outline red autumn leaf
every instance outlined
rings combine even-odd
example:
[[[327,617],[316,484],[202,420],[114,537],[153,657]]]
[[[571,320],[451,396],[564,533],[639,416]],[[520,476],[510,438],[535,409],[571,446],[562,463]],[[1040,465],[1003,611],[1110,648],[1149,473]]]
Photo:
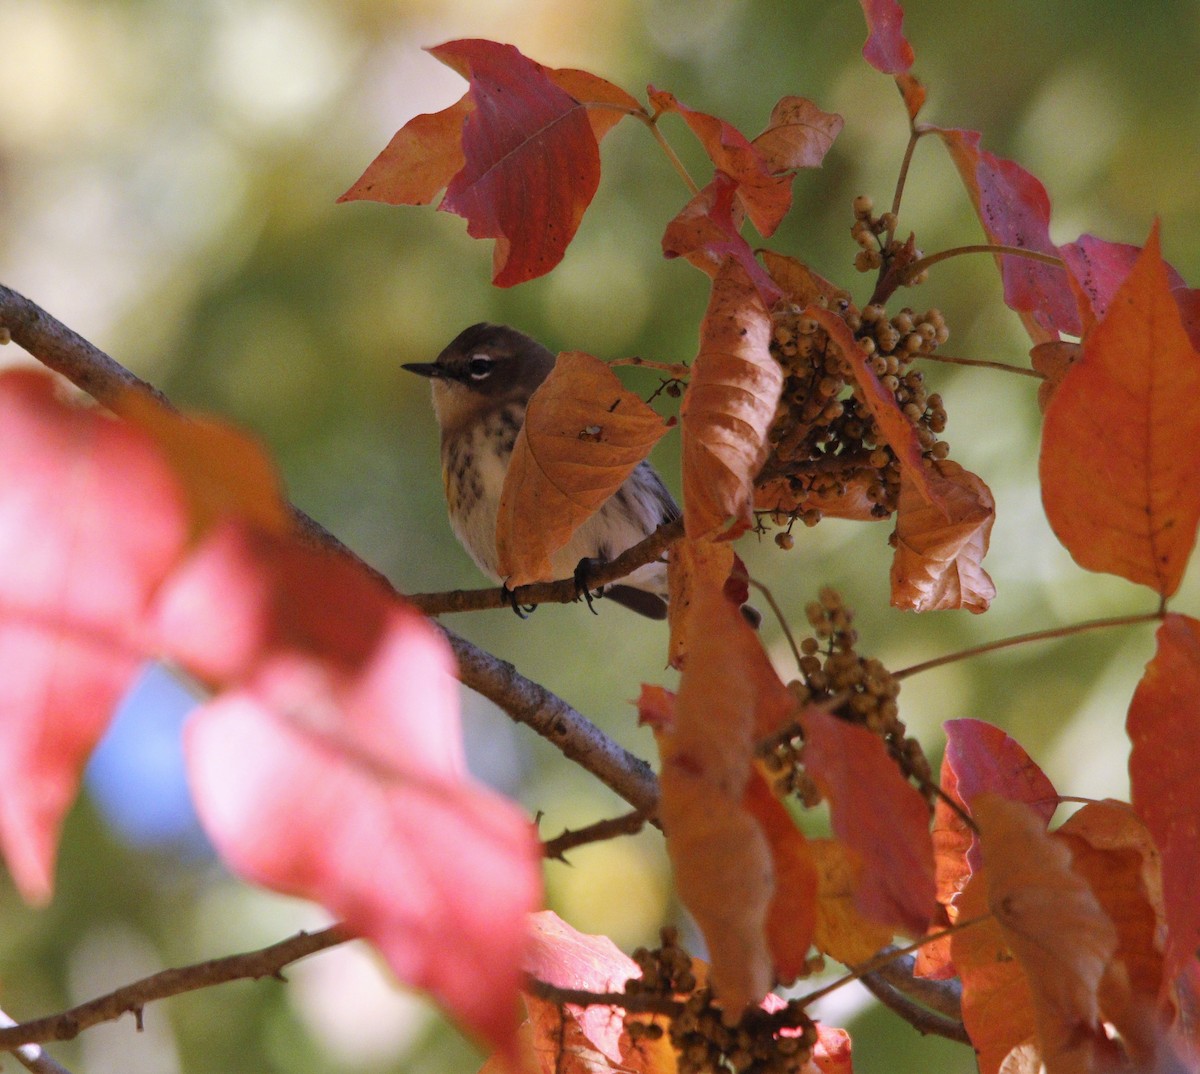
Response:
[[[0,609],[0,709],[4,716],[0,741],[0,847],[22,895],[29,901],[46,902],[52,891],[54,861],[62,818],[77,794],[81,770],[148,652],[140,628],[148,602],[183,552],[189,524],[184,493],[149,435],[94,410],[71,406],[56,398],[56,381],[33,371],[10,371],[0,376]]]
[[[1160,254],[1156,225],[1141,257],[1109,306],[1105,316],[1084,341],[1082,356],[1068,371],[1050,402],[1045,418],[1039,468],[1045,512],[1056,535],[1081,567],[1116,574],[1170,597],[1178,587],[1195,541],[1200,511],[1200,409],[1179,406],[1179,401],[1200,396],[1200,359],[1184,332]]]
[[[496,538],[499,572],[512,588],[535,581],[569,577],[593,541],[571,541],[624,482],[669,428],[655,411],[622,385],[607,364],[582,351],[561,353],[551,373],[530,399],[505,477],[498,510]]]
[[[357,200],[370,200],[396,205],[424,205],[432,201],[467,163],[462,146],[462,124],[475,105],[469,93],[454,104],[436,113],[417,115],[402,127],[350,188],[337,199],[339,203]]]
[[[886,442],[893,450],[904,474],[911,482],[922,498],[946,514],[939,494],[933,486],[914,427],[898,406],[893,394],[885,388],[867,364],[867,357],[858,344],[845,321],[832,310],[813,305],[805,309],[805,315],[818,321],[841,351],[850,366],[860,394]]]
[[[988,890],[988,904],[1029,981],[1042,1056],[1049,1073],[1095,1069],[1097,1059],[1108,1042],[1101,1024],[1100,986],[1119,943],[1116,929],[1083,876],[1073,870],[1069,847],[1045,831],[1044,823],[1029,806],[985,791],[972,799],[972,812],[979,826]]]
[[[927,929],[935,904],[934,861],[929,829],[929,810],[919,792],[901,775],[882,740],[865,728],[810,707],[799,714],[804,733],[803,764],[829,803],[832,828],[837,839],[858,854],[864,865],[855,903],[866,917],[918,936]]]
[[[772,328],[769,312],[738,264],[727,258],[714,280],[710,300],[701,329],[701,345],[681,407],[684,516],[689,539],[737,536],[751,526],[754,494],[753,484],[769,450],[767,436],[783,385],[783,371],[769,350]]]
[[[661,815],[679,896],[698,922],[710,952],[713,985],[726,1009],[735,1013],[764,996],[776,977],[766,922],[775,893],[772,847],[757,817],[746,808],[745,800],[754,769],[756,743],[789,719],[795,702],[773,671],[758,636],[719,588],[706,586],[695,594],[692,613],[707,629],[694,632],[669,731],[656,731],[661,761]]]
[[[1189,289],[1185,287],[1179,287],[1172,290],[1172,295],[1180,312],[1181,320],[1194,349],[1200,352],[1200,289]]]
[[[636,99],[619,87],[608,81],[587,71],[568,68],[557,69],[541,67],[545,74],[553,83],[577,101],[587,106],[586,113],[598,143],[618,123],[629,114],[636,113],[645,114],[645,110]]]
[[[543,69],[511,46],[480,40],[461,40],[432,48],[430,53],[469,79],[472,105],[463,123],[461,144],[466,163],[450,180],[440,208],[465,217],[471,236],[496,238],[493,262],[493,283],[508,287],[546,273],[560,262],[598,186],[600,171],[598,143],[585,107],[552,82]]]
[[[769,172],[776,174],[801,168],[818,168],[844,125],[843,117],[834,113],[826,113],[807,98],[786,95],[773,108],[767,128],[750,143],[765,163]]]
[[[1000,158],[980,148],[980,134],[973,131],[933,128],[945,143],[957,167],[990,242],[1057,256],[1058,250],[1049,237],[1050,202],[1042,183],[1013,161]],[[1075,298],[1066,269],[1022,257],[998,255],[1006,304],[1019,313],[1035,344],[1057,339],[1060,333],[1080,335],[1081,323]]]
[[[185,733],[189,775],[198,811],[222,858],[241,876],[277,891],[314,899],[379,948],[400,979],[430,992],[470,1031],[512,1055],[527,914],[539,899],[539,847],[529,822],[511,805],[472,781],[465,771],[452,660],[444,640],[421,616],[388,596],[373,578],[342,559],[232,525],[218,529],[164,589],[156,615],[157,638],[164,652],[193,673],[226,689],[193,716]]]
[[[1149,829],[1162,856],[1163,896],[1171,936],[1167,956],[1167,976],[1173,980],[1200,946],[1200,901],[1196,897],[1196,879],[1200,872],[1200,836],[1195,819],[1200,811],[1200,793],[1195,776],[1194,760],[1200,747],[1200,621],[1171,613],[1157,631],[1157,650],[1136,690],[1128,711],[1127,728],[1131,743],[1130,774],[1133,808]]]
[[[712,182],[693,198],[667,226],[662,241],[664,256],[668,259],[681,256],[711,277],[715,277],[726,260],[731,257],[739,263],[753,283],[765,306],[773,305],[781,296],[779,289],[757,261],[749,244],[742,235],[734,218],[736,183],[723,172],[717,172]]]
[[[882,73],[898,75],[908,71],[914,61],[914,51],[903,35],[903,9],[896,0],[860,0],[869,30],[869,36],[862,50],[864,59]]]
[[[717,171],[725,173],[737,183],[737,195],[761,236],[770,237],[791,207],[791,174],[775,174],[774,157],[751,142],[729,123],[714,116],[688,108],[672,94],[649,86],[648,95],[658,113],[674,112],[680,115],[701,143]]]
[[[1014,958],[1000,923],[989,915],[987,877],[982,871],[971,878],[959,901],[959,921],[974,923],[954,933],[951,939],[952,959],[962,981],[962,1018],[977,1055],[980,1074],[1000,1074],[1005,1061],[1016,1048],[1033,1044],[1036,1039],[1036,1024],[1033,993],[1021,963]],[[1036,1063],[1029,1068],[1017,1067],[1019,1071],[1038,1069]]]
[[[986,611],[995,595],[995,587],[981,564],[988,547],[995,512],[993,496],[982,480],[949,459],[929,464],[929,482],[945,511],[926,501],[903,472],[896,524],[896,549],[891,570],[891,605],[916,612],[964,608],[976,614]]]
[[[801,1070],[801,1074],[853,1074],[851,1039],[846,1030],[817,1023],[817,1039],[810,1059]]]

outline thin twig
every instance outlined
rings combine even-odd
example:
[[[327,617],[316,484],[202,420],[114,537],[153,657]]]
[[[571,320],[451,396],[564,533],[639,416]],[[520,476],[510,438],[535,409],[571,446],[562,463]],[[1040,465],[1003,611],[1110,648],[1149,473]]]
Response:
[[[618,1008],[633,1013],[644,1013],[664,1015],[671,1017],[681,1014],[685,1008],[682,1002],[660,994],[614,992],[598,993],[585,990],[560,987],[533,977],[527,977],[522,988],[530,994],[557,1004],[571,1004],[583,1007],[606,1006]]]
[[[568,851],[590,843],[604,841],[620,836],[636,834],[646,825],[647,817],[641,810],[635,810],[617,817],[606,818],[576,830],[567,829],[555,838],[543,842],[543,856],[549,860],[565,862],[565,855]]]
[[[792,651],[799,672],[803,675],[802,657],[785,615],[768,587],[764,584],[747,576],[747,583],[755,588],[763,595],[776,618]]]
[[[162,971],[62,1012],[0,1029],[0,1050],[12,1050],[22,1045],[74,1039],[82,1031],[94,1025],[115,1020],[129,1012],[140,1018],[142,1009],[150,1002],[240,979],[280,978],[284,967],[304,957],[346,942],[350,938],[336,925],[314,933],[303,932],[262,949]]]
[[[659,128],[657,121],[662,112],[653,116],[645,115],[643,120],[676,171],[681,177],[693,197],[700,193],[700,188],[691,177],[682,161]]]
[[[918,360],[938,362],[963,366],[986,368],[1038,379],[1046,379],[1046,375],[1038,370],[1001,362],[956,357],[935,353],[933,354],[918,354],[913,356]]]
[[[936,264],[948,259],[963,255],[979,253],[988,253],[997,256],[1012,256],[1035,261],[1059,268],[1064,268],[1064,262],[1060,257],[1023,247],[987,243],[983,244],[970,244],[954,247],[925,256],[913,261],[905,267],[898,282],[904,283]]]
[[[901,164],[894,193],[891,211],[894,218],[898,218],[907,177],[918,141],[927,131],[913,126],[910,120],[910,137]],[[894,226],[888,230],[886,236],[885,249],[890,245],[894,237]]]
[[[1155,612],[1093,620],[1056,628],[1013,636],[950,653],[894,672],[892,677],[901,679],[959,661],[1022,644],[1071,636],[1089,631],[1159,621],[1165,613],[1161,609]]]

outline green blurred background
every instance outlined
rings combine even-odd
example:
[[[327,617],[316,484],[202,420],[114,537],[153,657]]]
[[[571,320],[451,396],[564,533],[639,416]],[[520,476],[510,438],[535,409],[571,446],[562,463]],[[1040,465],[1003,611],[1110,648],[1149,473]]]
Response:
[[[514,323],[556,348],[680,361],[693,358],[709,281],[689,266],[661,259],[658,237],[686,193],[641,126],[622,125],[604,142],[602,188],[564,262],[549,277],[503,292],[489,285],[491,250],[448,213],[334,202],[406,119],[453,102],[463,83],[420,48],[467,35],[505,40],[549,66],[583,66],[640,94],[648,81],[755,134],[780,95],[803,94],[847,121],[822,170],[799,176],[794,213],[772,242],[865,297],[865,280],[852,271],[851,199],[862,192],[888,202],[908,130],[894,86],[859,58],[865,30],[858,4],[772,0],[495,0],[0,0],[0,281],[23,292],[188,407],[221,414],[257,432],[276,456],[294,500],[410,592],[481,584],[445,522],[428,385],[400,373],[401,362],[429,360],[463,326],[485,319]],[[982,130],[987,148],[1020,161],[1048,185],[1059,242],[1087,231],[1140,244],[1159,215],[1166,254],[1193,284],[1199,281],[1200,4],[912,0],[905,25],[931,96],[923,119]],[[5,880],[0,896],[0,1005],[18,1019],[47,1013],[162,967],[261,945],[321,919],[312,908],[250,890],[222,872],[191,824],[178,780],[177,730],[188,704],[152,679],[105,747],[65,832],[56,900],[42,912],[22,907]],[[1030,379],[936,366],[926,375],[946,396],[953,456],[991,483],[999,508],[988,565],[1000,592],[989,614],[902,615],[888,608],[888,527],[824,522],[785,553],[752,537],[738,546],[755,576],[770,585],[794,626],[819,585],[835,584],[858,611],[862,648],[895,669],[965,645],[1085,618],[1153,608],[1149,593],[1077,570],[1047,530],[1036,486],[1038,416]],[[424,1000],[395,988],[365,951],[335,951],[290,971],[290,984],[235,984],[153,1006],[139,1037],[128,1018],[56,1051],[79,1072],[474,1071],[480,1057]],[[1153,642],[1150,630],[1134,629],[1037,644],[906,681],[901,714],[937,758],[943,720],[971,715],[998,723],[1025,744],[1066,794],[1127,796],[1124,708]],[[546,607],[524,623],[505,611],[454,619],[450,625],[563,696],[633,750],[653,754],[629,702],[642,682],[664,682],[664,630],[603,603],[596,618],[581,607]],[[549,902],[580,930],[607,933],[628,950],[678,916],[657,834],[584,849],[548,871]],[[478,773],[542,814],[547,834],[619,811],[620,803],[478,697],[463,696],[469,751]],[[943,264],[911,303],[942,308],[954,333],[945,353],[1019,363],[1028,348],[987,258]],[[848,988],[823,1008],[829,1021],[851,1027],[859,1071],[973,1070],[968,1050],[919,1035]],[[979,229],[940,146],[920,146],[901,217],[926,251],[978,240]],[[677,489],[677,439],[668,436],[655,457]],[[700,159],[678,123],[667,134],[701,175]],[[1176,606],[1197,609],[1197,581],[1190,575]],[[788,677],[777,625],[763,630]]]

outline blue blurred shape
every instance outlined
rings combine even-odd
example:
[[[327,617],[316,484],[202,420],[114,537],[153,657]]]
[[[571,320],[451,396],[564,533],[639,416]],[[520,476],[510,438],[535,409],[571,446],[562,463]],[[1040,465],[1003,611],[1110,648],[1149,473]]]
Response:
[[[169,670],[159,663],[148,664],[120,705],[111,726],[91,758],[86,775],[87,785],[98,808],[120,837],[134,846],[168,847],[204,855],[212,853],[194,811],[187,782],[182,743],[182,726],[187,716],[199,702]]]

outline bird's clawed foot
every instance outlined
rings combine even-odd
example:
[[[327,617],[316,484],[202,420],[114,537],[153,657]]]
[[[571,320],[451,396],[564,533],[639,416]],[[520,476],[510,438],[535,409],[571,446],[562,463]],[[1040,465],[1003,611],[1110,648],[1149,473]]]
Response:
[[[576,592],[576,600],[581,598],[585,600],[590,611],[594,614],[598,614],[593,605],[593,600],[599,598],[603,595],[602,590],[592,591],[590,584],[590,577],[594,572],[605,564],[605,560],[598,558],[584,557],[579,562],[574,571],[573,576]]]
[[[537,606],[532,604],[523,606],[517,600],[515,591],[509,588],[506,583],[502,582],[501,587],[503,596],[515,614],[522,620],[527,619],[530,614],[535,610]]]

